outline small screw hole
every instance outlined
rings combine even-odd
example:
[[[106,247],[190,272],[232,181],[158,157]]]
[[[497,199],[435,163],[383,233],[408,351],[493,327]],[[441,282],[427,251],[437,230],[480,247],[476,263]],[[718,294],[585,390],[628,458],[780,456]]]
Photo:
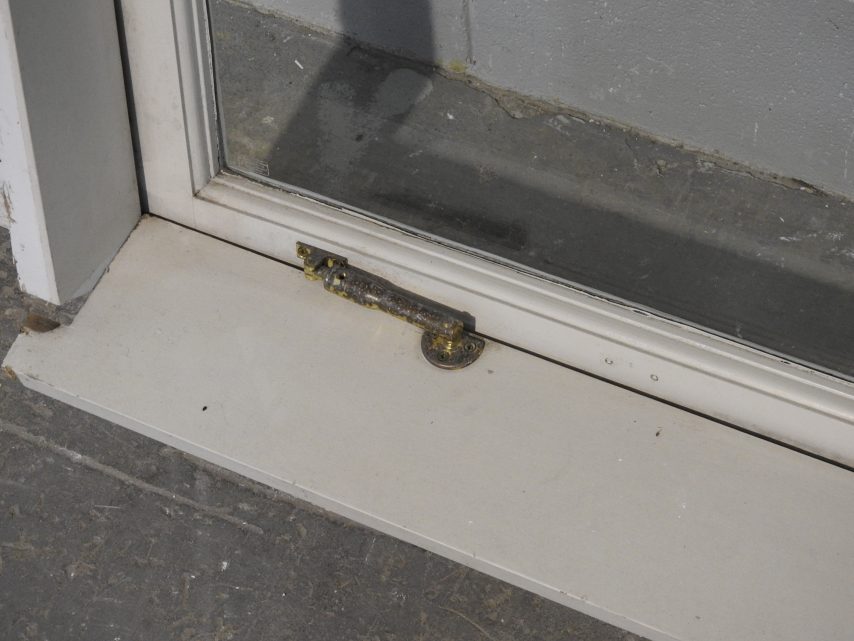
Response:
[[[475,351],[477,347],[475,343],[467,343],[465,346],[465,350],[469,352],[471,352]]]
[[[450,355],[446,352],[439,352],[438,355],[438,360],[443,361],[443,362],[448,360]]]
[[[345,272],[340,272],[342,273],[338,274],[338,278],[339,280],[343,280],[347,278],[347,273]]]

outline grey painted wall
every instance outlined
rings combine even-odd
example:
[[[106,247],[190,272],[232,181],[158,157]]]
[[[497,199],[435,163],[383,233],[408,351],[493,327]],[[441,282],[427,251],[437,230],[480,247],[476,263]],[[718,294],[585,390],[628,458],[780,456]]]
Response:
[[[29,206],[9,224],[21,288],[52,302],[64,302],[90,292],[138,221],[141,213],[121,59],[114,0],[77,0],[59,3],[54,0],[7,0],[8,16],[14,36],[9,42],[17,56],[21,95],[3,95],[3,103],[12,100],[26,107],[26,120],[18,127],[21,153],[3,159],[16,173],[9,207],[17,212],[17,198],[24,198]],[[26,178],[26,189],[18,189],[21,174]],[[0,157],[3,153],[3,143],[0,139]]]
[[[356,37],[370,43],[457,68],[464,64],[470,73],[492,84],[564,104],[769,171],[854,197],[854,1],[836,0],[250,0],[256,6]],[[432,25],[422,25],[426,14],[432,15]]]

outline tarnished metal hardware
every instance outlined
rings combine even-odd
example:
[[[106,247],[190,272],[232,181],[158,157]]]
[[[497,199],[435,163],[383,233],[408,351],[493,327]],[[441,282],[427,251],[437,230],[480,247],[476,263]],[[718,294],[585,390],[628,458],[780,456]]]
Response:
[[[363,270],[350,266],[347,258],[301,243],[297,243],[297,256],[303,260],[306,277],[313,280],[322,280],[326,290],[368,308],[380,310],[415,325],[424,331],[421,343],[422,352],[431,364],[444,369],[460,369],[474,362],[482,354],[485,342],[468,331],[465,326],[473,327],[474,319],[469,315],[447,307],[403,289],[384,279]]]

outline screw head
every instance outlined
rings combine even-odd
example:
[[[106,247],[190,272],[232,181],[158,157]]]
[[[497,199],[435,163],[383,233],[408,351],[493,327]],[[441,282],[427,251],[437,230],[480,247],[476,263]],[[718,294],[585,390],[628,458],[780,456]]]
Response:
[[[438,335],[426,331],[422,337],[421,345],[423,353],[428,362],[443,369],[460,369],[469,365],[478,359],[484,348],[485,341],[473,335],[465,333],[460,341],[453,343]]]

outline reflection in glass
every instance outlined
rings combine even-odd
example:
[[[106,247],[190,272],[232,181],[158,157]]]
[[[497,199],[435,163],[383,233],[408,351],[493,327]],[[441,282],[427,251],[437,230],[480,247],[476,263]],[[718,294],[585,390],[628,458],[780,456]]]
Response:
[[[349,206],[425,235],[471,249],[488,257],[644,308],[854,379],[854,222],[845,201],[767,181],[720,167],[706,158],[577,113],[561,104],[481,81],[470,38],[473,28],[488,36],[505,4],[484,5],[477,15],[448,16],[439,0],[313,0],[256,0],[259,10],[227,0],[211,0],[212,32],[226,164],[239,173]],[[561,78],[570,62],[555,59],[529,71],[536,79]],[[511,42],[493,42],[493,47],[513,47]]]

